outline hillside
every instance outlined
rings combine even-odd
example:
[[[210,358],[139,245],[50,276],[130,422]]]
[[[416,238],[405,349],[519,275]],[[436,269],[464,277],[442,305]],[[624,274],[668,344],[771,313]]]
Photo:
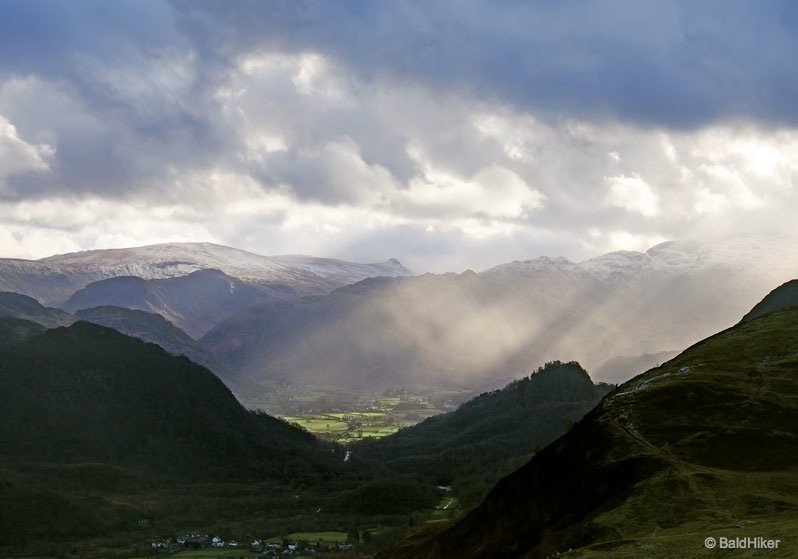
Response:
[[[230,247],[209,243],[167,243],[134,248],[95,250],[53,256],[38,260],[0,259],[0,289],[29,295],[49,306],[60,306],[75,292],[93,282],[116,277],[137,277],[145,280],[181,277],[200,270],[219,270],[252,286],[274,294],[307,295],[326,293],[333,289],[368,277],[407,275],[412,273],[395,260],[372,264],[361,264],[332,259],[293,255],[268,257]]]
[[[663,363],[678,355],[679,351],[664,351],[651,354],[617,356],[609,359],[600,365],[592,374],[595,378],[599,378],[612,383],[620,383]]]
[[[186,333],[172,324],[160,315],[122,307],[108,306],[101,306],[76,311],[74,315],[75,319],[92,323],[114,329],[126,335],[159,345],[169,353],[176,356],[184,355],[197,364],[204,366],[224,380],[226,376],[224,366],[204,349],[192,338]]]
[[[32,321],[47,327],[65,326],[70,324],[75,320],[67,313],[60,309],[45,307],[33,298],[10,292],[0,292],[0,317],[13,317]]]
[[[0,317],[0,339],[7,343],[12,343],[25,340],[29,338],[43,333],[47,328],[37,323],[27,320],[10,317]]]
[[[285,445],[291,448],[314,447],[316,441],[305,433],[277,420],[259,420],[243,409],[220,380],[207,370],[184,358],[172,356],[158,346],[125,336],[113,330],[81,321],[69,327],[53,329],[20,341],[0,341],[0,380],[6,400],[0,412],[0,438],[6,463],[43,462],[104,462],[137,467],[157,475],[178,476],[183,479],[249,476],[282,469],[276,450]]]
[[[135,519],[145,517],[185,528],[191,521],[204,526],[224,518],[246,518],[254,505],[280,498],[296,484],[315,484],[335,470],[334,459],[327,447],[307,433],[269,416],[247,412],[216,376],[187,359],[169,355],[161,348],[81,320],[69,327],[43,331],[39,325],[14,319],[0,319],[0,332],[22,333],[0,338],[0,381],[5,401],[0,410],[0,498],[5,504],[0,512],[0,545],[69,540],[128,531]],[[236,493],[255,481],[259,484],[234,503]]]
[[[798,309],[790,309],[745,322],[696,344],[672,360],[622,385],[563,437],[543,450],[517,471],[500,481],[478,508],[430,538],[419,534],[383,557],[441,558],[446,557],[478,558],[545,557],[574,548],[568,557],[712,557],[715,553],[702,547],[706,536],[764,536],[785,541],[798,530],[798,394]],[[768,557],[789,557],[792,551],[783,547],[780,551],[766,551]]]
[[[527,377],[514,381],[503,389],[483,394],[463,404],[455,411],[430,418],[419,424],[405,428],[391,436],[354,445],[352,451],[353,458],[376,461],[397,474],[411,474],[436,486],[451,486],[454,494],[464,506],[475,505],[495,482],[527,461],[533,453],[561,436],[586,413],[591,410],[610,389],[610,385],[594,385],[586,371],[576,363],[551,362]]]

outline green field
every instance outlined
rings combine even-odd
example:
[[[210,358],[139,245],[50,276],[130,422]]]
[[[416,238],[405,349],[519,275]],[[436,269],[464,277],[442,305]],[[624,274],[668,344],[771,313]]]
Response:
[[[184,550],[168,556],[183,559],[215,559],[250,558],[257,557],[258,554],[251,552],[247,547],[235,549],[215,549],[211,548],[195,550]]]
[[[285,541],[292,543],[297,543],[299,542],[312,544],[318,542],[325,544],[334,544],[347,542],[348,538],[347,534],[343,532],[328,531],[324,532],[301,532],[293,533],[283,537],[275,537],[267,539],[266,542],[279,543]]]
[[[414,425],[429,417],[453,410],[461,402],[473,395],[473,390],[450,391],[440,390],[425,390],[412,393],[393,394],[388,391],[384,393],[319,386],[293,387],[266,380],[261,386],[263,391],[250,391],[242,400],[248,408],[260,409],[303,428],[320,437],[345,444],[368,438],[378,438],[392,434],[404,427]]]

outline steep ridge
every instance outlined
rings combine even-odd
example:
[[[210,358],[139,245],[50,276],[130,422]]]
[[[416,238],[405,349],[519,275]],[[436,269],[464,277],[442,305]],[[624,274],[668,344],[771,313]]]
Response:
[[[453,493],[464,506],[475,505],[498,480],[527,461],[533,453],[562,435],[596,405],[612,389],[610,385],[593,383],[585,370],[577,363],[555,362],[548,363],[527,377],[514,381],[502,389],[483,394],[463,404],[455,411],[430,418],[419,424],[405,428],[391,436],[354,445],[351,449],[354,458],[374,461],[399,474],[411,474],[436,486],[451,486]]]
[[[333,289],[368,277],[408,275],[412,273],[395,260],[372,264],[361,264],[332,259],[293,255],[270,257],[211,243],[167,243],[134,248],[97,250],[58,255],[38,260],[0,259],[0,289],[32,296],[47,305],[60,306],[76,291],[95,281],[117,277],[131,276],[147,280],[180,277],[197,271],[210,269],[219,270],[248,284],[269,292],[305,295],[325,293]]]
[[[478,558],[544,557],[582,547],[589,557],[687,557],[711,555],[702,542],[709,535],[785,537],[798,529],[798,373],[798,309],[789,309],[740,324],[698,343],[665,364],[631,380],[614,391],[568,433],[533,457],[527,464],[501,481],[475,510],[431,538],[418,534],[382,557],[442,558],[447,557]]]
[[[776,312],[798,306],[798,280],[792,280],[783,284],[772,291],[750,311],[743,317],[742,322],[750,321],[770,313]]]
[[[620,383],[652,368],[656,367],[665,362],[678,355],[679,351],[664,351],[651,354],[645,354],[632,356],[628,355],[612,357],[603,363],[593,372],[593,376],[612,383]]]

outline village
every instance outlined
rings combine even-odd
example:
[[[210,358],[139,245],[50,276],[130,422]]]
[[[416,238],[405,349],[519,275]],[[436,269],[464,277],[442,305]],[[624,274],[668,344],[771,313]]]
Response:
[[[155,540],[150,543],[152,550],[160,554],[189,558],[195,557],[194,552],[201,552],[196,557],[210,558],[218,556],[208,552],[214,550],[220,551],[218,557],[238,557],[250,559],[260,559],[282,557],[323,557],[325,553],[333,552],[338,553],[350,551],[354,548],[348,540],[348,536],[341,532],[323,532],[319,533],[293,534],[285,538],[253,539],[248,545],[235,539],[225,540],[218,536],[210,536],[206,534],[189,534],[173,538]],[[234,553],[240,550],[240,554]]]

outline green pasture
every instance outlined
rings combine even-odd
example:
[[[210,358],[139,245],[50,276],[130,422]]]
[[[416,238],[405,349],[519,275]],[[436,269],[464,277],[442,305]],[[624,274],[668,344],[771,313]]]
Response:
[[[319,542],[326,544],[333,544],[344,543],[348,540],[348,536],[345,532],[327,531],[323,532],[298,532],[289,534],[285,536],[274,537],[264,540],[269,543],[281,543],[284,541],[291,543],[300,543],[298,542],[313,544]]]

